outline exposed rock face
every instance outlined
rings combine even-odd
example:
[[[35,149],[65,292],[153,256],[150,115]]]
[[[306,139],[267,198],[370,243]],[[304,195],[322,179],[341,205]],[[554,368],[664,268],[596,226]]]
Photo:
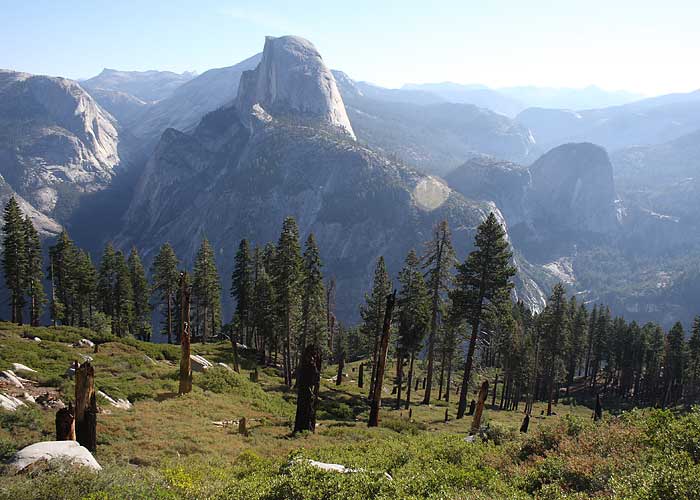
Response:
[[[131,95],[143,101],[157,101],[170,96],[180,86],[193,78],[196,74],[189,72],[179,74],[168,71],[123,71],[105,68],[99,75],[81,82],[82,86],[90,92],[95,89],[110,90]]]
[[[553,149],[538,159],[530,168],[532,179],[532,187],[529,194],[529,200],[535,225],[552,226],[595,233],[609,233],[618,227],[612,167],[606,151],[601,147],[588,143],[566,144]]]
[[[237,95],[241,75],[244,71],[254,69],[260,61],[262,54],[257,54],[230,67],[211,69],[178,87],[170,96],[150,106],[142,113],[130,118],[124,123],[134,135],[145,141],[154,145],[166,129],[171,127],[183,131],[188,131],[194,128],[204,115],[221,107],[232,103]]]
[[[478,156],[469,160],[463,165],[446,176],[449,185],[467,197],[473,199],[494,201],[510,225],[519,224],[526,219],[525,197],[531,186],[531,176],[529,170],[522,165],[485,156]]]
[[[370,283],[372,270],[379,256],[384,255],[392,273],[397,271],[410,248],[429,238],[433,224],[446,217],[450,222],[461,258],[470,247],[474,228],[488,213],[490,205],[469,202],[435,178],[429,178],[358,145],[345,133],[334,135],[326,130],[255,118],[252,136],[233,107],[208,114],[192,134],[184,134],[171,129],[166,132],[151,159],[127,216],[128,233],[122,235],[119,243],[125,246],[135,241],[148,259],[164,241],[170,241],[180,258],[188,265],[192,262],[201,236],[207,236],[215,249],[221,276],[229,276],[237,241],[245,237],[260,245],[276,241],[284,217],[292,214],[298,221],[302,238],[314,231],[325,265],[325,274],[336,277],[338,282],[338,315],[344,320],[357,320],[359,302]]]
[[[0,74],[0,173],[13,190],[39,211],[48,216],[61,215],[70,210],[78,194],[102,189],[111,181],[115,167],[120,160],[117,148],[119,139],[114,119],[107,113],[76,83],[70,80],[2,70]]]
[[[299,37],[285,36],[279,38],[267,37],[261,61],[256,70],[243,72],[235,105],[244,115],[251,110],[255,104],[259,104],[266,112],[276,117],[292,116],[316,124],[331,126],[345,132],[354,140],[355,136],[333,75],[325,65],[319,53],[311,42]]]
[[[150,104],[130,94],[116,90],[94,88],[87,90],[90,94],[99,104],[104,109],[117,119],[119,123],[127,123],[148,108]]]

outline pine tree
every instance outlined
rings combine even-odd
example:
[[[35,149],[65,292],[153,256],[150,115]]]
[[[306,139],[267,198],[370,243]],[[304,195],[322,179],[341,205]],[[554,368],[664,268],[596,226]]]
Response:
[[[25,303],[24,293],[27,278],[26,273],[27,266],[26,233],[26,227],[21,209],[13,195],[8,202],[4,209],[3,242],[3,251],[2,260],[6,286],[11,293],[11,321],[21,325],[23,321],[23,310]]]
[[[568,344],[567,363],[566,394],[569,395],[570,388],[574,381],[577,368],[580,364],[581,360],[581,354],[585,346],[587,330],[587,312],[584,304],[578,306],[574,297],[572,297],[569,307],[571,330],[570,343]]]
[[[564,367],[564,358],[568,348],[568,341],[570,328],[568,307],[563,284],[558,282],[553,288],[542,316],[542,352],[545,365],[544,371],[546,394],[548,401],[547,415],[551,415],[551,408],[555,392],[558,388],[559,377]]]
[[[374,374],[376,367],[378,349],[384,317],[384,312],[386,301],[386,297],[390,292],[391,284],[383,256],[378,259],[374,272],[372,289],[369,295],[365,294],[365,302],[360,311],[363,322],[361,329],[363,336],[366,340],[367,346],[367,351],[371,358],[372,366],[372,371],[370,380],[374,381]],[[370,382],[370,395],[374,391]]]
[[[76,255],[75,278],[76,295],[78,302],[78,325],[94,328],[95,308],[97,297],[97,289],[98,277],[97,272],[88,253],[83,251],[78,251]]]
[[[438,322],[440,313],[443,307],[443,293],[447,292],[450,285],[451,271],[455,262],[455,255],[452,245],[450,231],[447,221],[442,221],[435,227],[433,240],[428,243],[427,251],[423,258],[424,266],[427,271],[427,280],[431,298],[431,317],[428,341],[428,352],[427,381],[423,404],[429,404],[431,398],[436,337],[438,332]]]
[[[301,323],[302,331],[298,349],[303,349],[307,343],[315,344],[321,354],[328,351],[327,346],[328,330],[326,318],[326,300],[322,272],[322,265],[317,245],[313,233],[310,233],[307,239],[303,256],[301,291]]]
[[[136,248],[132,247],[128,260],[128,264],[130,275],[131,285],[133,292],[133,320],[130,329],[133,335],[142,340],[150,341],[152,329],[151,322],[151,307],[149,301],[150,291],[144,268]]]
[[[97,299],[100,311],[114,319],[116,315],[116,303],[114,295],[117,279],[117,260],[116,253],[111,243],[108,243],[104,249],[99,269],[97,292]],[[118,326],[114,320],[112,326],[113,333],[116,334]]]
[[[246,239],[242,239],[235,257],[234,266],[232,277],[231,295],[236,302],[235,316],[237,316],[242,335],[240,336],[247,344],[251,344],[251,340],[249,337],[252,320],[252,307],[254,280],[254,274],[253,263],[251,259],[249,244]]]
[[[407,384],[406,409],[410,406],[411,387],[413,379],[415,357],[421,346],[431,321],[429,292],[420,269],[420,263],[415,251],[411,250],[407,256],[403,267],[399,274],[398,280],[400,284],[400,289],[397,302],[399,324],[398,335],[399,367],[403,364],[404,357],[408,357],[409,368]],[[397,409],[400,405],[403,369],[399,370],[397,398]]]
[[[42,281],[43,277],[43,260],[41,243],[39,235],[30,218],[26,216],[24,221],[25,237],[25,246],[26,254],[24,275],[25,277],[25,292],[29,300],[29,318],[31,326],[39,326],[39,322],[43,308],[46,302],[46,297]]]
[[[698,385],[700,382],[700,316],[695,316],[693,323],[691,336],[688,342],[688,372],[687,379],[690,387],[689,396],[693,401],[697,400],[698,392]]]
[[[509,299],[509,293],[512,287],[511,277],[515,275],[515,269],[510,263],[512,255],[503,229],[493,213],[490,213],[486,220],[478,227],[475,242],[476,249],[470,253],[465,262],[457,266],[458,273],[455,280],[456,288],[453,292],[453,301],[459,314],[468,320],[471,326],[471,333],[460,393],[457,418],[462,418],[466,410],[468,388],[476,345],[480,329],[482,316],[485,310]]]
[[[221,287],[213,250],[205,237],[195,258],[193,282],[193,294],[197,309],[196,318],[198,329],[201,333],[202,341],[206,342],[209,336],[215,336],[221,327]]]
[[[681,322],[676,322],[670,330],[667,336],[667,345],[664,366],[665,393],[663,401],[663,406],[673,403],[677,403],[680,399],[682,395],[683,377],[685,369],[686,352],[685,349],[684,331]]]
[[[59,322],[64,325],[73,326],[77,325],[79,301],[77,297],[77,272],[79,252],[65,230],[59,235],[55,244],[49,248],[49,259],[48,276],[52,283],[51,315],[54,323]]]
[[[124,255],[121,251],[117,251],[114,256],[114,264],[115,276],[114,287],[111,296],[113,301],[112,306],[113,313],[112,318],[113,332],[122,338],[130,333],[130,328],[133,324],[134,314],[134,294],[131,279],[131,273]]]
[[[287,217],[284,222],[275,253],[272,278],[276,296],[278,318],[284,335],[283,354],[285,382],[288,386],[292,386],[292,347],[293,329],[298,318],[299,294],[302,275],[302,260],[297,223],[293,217]]]
[[[277,343],[275,328],[275,295],[272,280],[261,260],[255,259],[259,262],[258,265],[256,283],[252,310],[253,324],[261,343],[261,350],[264,356],[267,348],[269,354],[269,360],[272,364],[272,355]],[[256,248],[256,256],[260,253]]]
[[[162,245],[158,254],[154,260],[151,269],[153,294],[156,295],[161,305],[165,307],[163,331],[167,336],[168,344],[172,343],[174,330],[174,316],[177,315],[173,308],[176,293],[178,289],[179,278],[180,274],[178,270],[179,262],[172,247],[168,242]]]

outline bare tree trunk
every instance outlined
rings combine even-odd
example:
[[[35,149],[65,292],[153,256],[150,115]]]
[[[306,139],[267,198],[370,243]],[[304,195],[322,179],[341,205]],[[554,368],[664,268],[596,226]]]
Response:
[[[521,425],[520,430],[521,433],[527,433],[528,431],[529,426],[530,418],[529,414],[526,414]]]
[[[411,392],[413,377],[414,370],[413,369],[414,365],[415,353],[411,352],[410,358],[408,375],[407,384],[407,391],[406,396],[405,409],[409,409],[411,397]]]
[[[96,398],[94,386],[94,369],[89,361],[86,362],[76,367],[75,374],[75,428],[77,440],[81,445],[93,452],[96,450],[96,419],[97,411]]]
[[[305,348],[301,358],[297,382],[297,404],[294,428],[294,433],[305,431],[315,432],[315,426],[317,394],[316,389],[320,382],[321,357],[317,347],[313,344],[309,344]]]
[[[344,357],[344,353],[341,349],[338,360],[338,370],[335,384],[337,385],[335,386],[340,386],[342,382],[342,379],[345,361]]]
[[[386,306],[378,359],[377,368],[375,376],[373,395],[370,402],[370,412],[368,424],[369,428],[378,426],[380,418],[379,413],[381,402],[383,379],[386,362],[386,358],[391,330],[391,321],[396,295],[395,289],[392,294],[387,296],[386,301]]]
[[[473,434],[479,430],[485,402],[488,394],[488,380],[484,380],[481,386],[476,407],[476,410],[472,421],[470,433]]]
[[[181,272],[180,279],[181,299],[180,322],[180,333],[181,353],[179,379],[179,389],[178,393],[181,395],[191,392],[192,388],[192,372],[190,355],[191,351],[190,309],[190,291],[185,284],[185,275]]]
[[[69,402],[69,406],[62,408],[57,411],[55,419],[56,435],[56,440],[58,441],[69,440],[76,441],[75,422],[75,413],[72,404]]]
[[[466,408],[466,403],[467,399],[469,382],[478,335],[480,325],[481,311],[483,300],[483,293],[480,293],[476,315],[472,323],[472,330],[470,340],[460,392],[460,396],[458,404],[457,419],[463,418]]]
[[[395,409],[400,409],[401,401],[401,397],[403,381],[403,352],[399,349],[397,359],[397,366],[399,367],[397,371],[397,384],[398,388],[397,391],[397,395]]]
[[[440,367],[439,383],[438,390],[438,400],[441,400],[443,392],[444,381],[445,369],[445,349],[442,349],[442,353]]]
[[[359,388],[363,388],[364,380],[364,363],[360,363],[359,369],[358,380],[358,386]]]

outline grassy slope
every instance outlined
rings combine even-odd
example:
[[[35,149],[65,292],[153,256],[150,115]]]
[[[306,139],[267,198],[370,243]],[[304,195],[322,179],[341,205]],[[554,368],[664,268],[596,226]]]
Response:
[[[32,329],[32,334],[42,338],[41,344],[22,337],[23,328],[0,323],[0,369],[10,368],[12,361],[25,364],[40,372],[33,377],[42,386],[59,387],[65,400],[71,400],[72,382],[62,376],[71,361],[83,354],[94,357],[97,387],[113,397],[128,397],[135,405],[130,411],[115,409],[102,400],[99,405],[108,411],[98,415],[98,449],[95,456],[105,469],[98,477],[83,471],[63,479],[59,471],[9,478],[0,476],[0,498],[88,497],[100,489],[111,493],[106,498],[139,497],[314,498],[462,498],[525,498],[555,488],[558,495],[567,480],[561,471],[552,472],[547,456],[554,443],[565,450],[564,463],[574,466],[585,479],[577,488],[610,493],[612,472],[622,469],[625,454],[635,456],[634,434],[639,430],[613,421],[604,428],[608,441],[618,444],[602,446],[590,422],[590,409],[559,404],[556,417],[532,419],[529,435],[524,438],[516,433],[523,414],[486,409],[485,416],[499,445],[464,443],[472,418],[443,422],[446,405],[453,419],[457,402],[413,406],[413,422],[408,422],[406,410],[392,410],[393,400],[387,392],[380,429],[366,429],[367,403],[355,380],[358,363],[346,364],[348,376],[339,388],[333,382],[335,366],[327,368],[323,375],[317,434],[290,437],[296,395],[284,387],[274,369],[261,369],[259,384],[248,380],[252,362],[245,362],[240,376],[219,367],[194,375],[194,392],[184,397],[176,396],[178,347],[109,338],[94,338],[101,342],[98,353],[72,346],[72,342],[95,334],[81,329]],[[9,456],[14,450],[40,440],[53,439],[53,412],[31,408],[13,413],[0,412],[0,455]],[[364,473],[343,475],[321,472],[290,460],[296,454],[363,469]],[[193,350],[213,362],[232,363],[230,344],[193,345]],[[218,427],[212,421],[237,420],[242,416],[249,420],[249,436],[238,435],[236,426]],[[539,480],[542,474],[556,474],[548,482]],[[424,391],[418,390],[411,399],[421,401]],[[395,481],[383,479],[383,472],[391,473]],[[544,406],[535,405],[535,416]],[[589,455],[582,458],[579,447]]]

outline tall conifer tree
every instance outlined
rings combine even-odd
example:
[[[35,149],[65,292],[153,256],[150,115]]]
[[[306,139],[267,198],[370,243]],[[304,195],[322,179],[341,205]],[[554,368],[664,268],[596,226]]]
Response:
[[[13,195],[9,200],[4,209],[3,242],[3,250],[2,259],[5,282],[11,296],[10,314],[12,323],[23,324],[23,310],[25,303],[24,295],[26,280],[27,254],[26,247],[26,228],[22,212]]]
[[[468,320],[471,327],[471,332],[460,393],[457,418],[462,418],[466,410],[467,396],[474,355],[480,331],[482,317],[486,309],[508,300],[512,284],[511,279],[517,270],[509,263],[512,257],[504,230],[493,213],[490,213],[486,220],[478,227],[475,242],[476,249],[470,253],[465,262],[457,266],[458,273],[455,280],[456,288],[453,292],[453,302],[460,315]]]
[[[164,320],[163,331],[167,337],[168,343],[172,343],[174,334],[174,322],[177,315],[174,305],[175,295],[178,289],[179,278],[180,274],[178,270],[179,261],[173,249],[169,243],[165,243],[161,247],[158,254],[153,261],[151,269],[153,294],[156,295],[161,305],[164,306]]]

